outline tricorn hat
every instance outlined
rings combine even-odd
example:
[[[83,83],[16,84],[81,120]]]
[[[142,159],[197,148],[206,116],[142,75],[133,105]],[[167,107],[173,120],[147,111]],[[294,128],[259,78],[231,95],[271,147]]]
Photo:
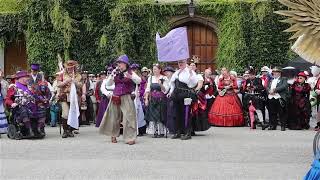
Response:
[[[272,70],[272,72],[282,72],[282,69],[279,67],[275,66]]]
[[[74,60],[67,60],[69,61],[65,62],[64,66],[66,67],[64,68],[70,68],[78,66],[78,62]]]
[[[147,67],[143,67],[141,70],[141,72],[149,72],[149,69]]]
[[[175,72],[175,69],[174,68],[170,66],[166,66],[163,71],[164,73],[166,71]]]

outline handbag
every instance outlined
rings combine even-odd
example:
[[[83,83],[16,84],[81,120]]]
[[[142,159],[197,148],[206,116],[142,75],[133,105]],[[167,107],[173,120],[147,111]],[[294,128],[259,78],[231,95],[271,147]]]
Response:
[[[118,106],[121,105],[121,97],[119,96],[112,95],[111,100],[113,104]]]

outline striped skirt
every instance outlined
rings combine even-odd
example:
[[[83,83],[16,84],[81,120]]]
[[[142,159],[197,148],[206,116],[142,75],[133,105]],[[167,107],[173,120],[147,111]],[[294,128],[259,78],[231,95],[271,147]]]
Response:
[[[7,133],[8,124],[6,115],[4,111],[4,107],[2,103],[0,105],[0,134]]]

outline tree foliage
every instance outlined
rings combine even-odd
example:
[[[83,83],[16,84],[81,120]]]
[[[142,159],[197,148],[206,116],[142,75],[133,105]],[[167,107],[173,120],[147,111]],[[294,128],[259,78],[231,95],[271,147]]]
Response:
[[[57,53],[64,55],[64,59],[74,59],[80,61],[84,69],[94,72],[97,72],[104,69],[105,64],[111,63],[119,54],[127,53],[132,61],[148,66],[157,61],[155,41],[156,32],[164,35],[171,29],[170,18],[176,16],[188,14],[186,3],[158,3],[148,0],[131,1],[123,0],[27,0],[23,6],[24,10],[19,13],[7,15],[0,15],[0,39],[5,43],[24,34],[27,42],[28,62],[42,62],[45,71],[52,73],[56,70],[57,58]],[[249,65],[256,66],[282,64],[289,60],[290,55],[289,50],[288,34],[281,32],[288,27],[278,21],[280,17],[272,12],[283,7],[276,1],[252,1],[203,0],[196,3],[196,14],[201,16],[214,18],[218,25],[218,36],[219,46],[217,56],[217,63],[219,67],[224,66],[238,70]]]

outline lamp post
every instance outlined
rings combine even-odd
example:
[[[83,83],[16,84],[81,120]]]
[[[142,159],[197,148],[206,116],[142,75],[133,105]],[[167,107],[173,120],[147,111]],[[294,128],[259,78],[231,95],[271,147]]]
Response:
[[[195,6],[193,0],[191,0],[188,6],[189,15],[192,19],[194,17],[195,11]]]

